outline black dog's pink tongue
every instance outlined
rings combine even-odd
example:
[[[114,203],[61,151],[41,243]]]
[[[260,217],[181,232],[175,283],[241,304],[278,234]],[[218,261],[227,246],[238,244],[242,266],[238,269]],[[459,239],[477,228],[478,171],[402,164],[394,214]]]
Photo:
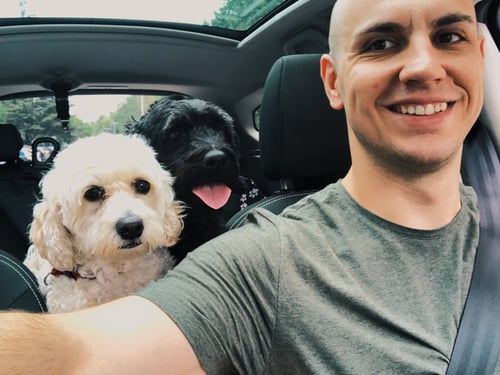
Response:
[[[192,190],[194,194],[200,198],[205,204],[213,209],[218,209],[225,205],[229,199],[231,193],[231,189],[225,185],[222,184],[218,185],[209,185],[198,187]]]

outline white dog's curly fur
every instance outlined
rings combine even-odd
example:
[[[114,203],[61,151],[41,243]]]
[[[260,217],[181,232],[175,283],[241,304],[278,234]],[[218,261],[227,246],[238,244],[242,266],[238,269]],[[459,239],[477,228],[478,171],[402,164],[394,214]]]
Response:
[[[53,167],[41,181],[43,199],[34,208],[30,233],[31,245],[24,263],[36,274],[42,290],[46,293],[48,312],[59,312],[76,310],[95,305],[135,292],[166,273],[174,264],[167,248],[175,244],[182,230],[182,204],[174,199],[172,187],[173,178],[156,160],[154,151],[138,136],[104,134],[93,137],[83,138],[70,145],[57,156]]]

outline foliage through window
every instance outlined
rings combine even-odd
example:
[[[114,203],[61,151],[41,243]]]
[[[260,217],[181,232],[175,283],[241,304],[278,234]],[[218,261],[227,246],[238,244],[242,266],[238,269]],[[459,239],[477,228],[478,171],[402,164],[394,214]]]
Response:
[[[297,0],[185,0],[181,2],[174,0],[159,0],[123,1],[119,3],[105,2],[98,0],[88,0],[81,2],[62,0],[2,0],[2,18],[30,18],[35,20],[39,18],[70,18],[74,19],[91,18],[95,20],[106,19],[141,21],[169,22],[198,25],[212,26],[220,28],[241,31],[247,30],[272,13],[282,5],[292,3]]]
[[[125,133],[125,125],[134,119],[138,120],[142,114],[146,112],[151,104],[160,98],[159,96],[125,95],[116,96],[112,95],[87,95],[70,97],[70,111],[71,115],[68,130],[64,130],[56,114],[55,100],[53,96],[14,99],[0,101],[0,123],[11,123],[18,129],[23,139],[26,150],[34,139],[40,137],[53,137],[60,143],[62,148],[79,138],[98,134],[103,132],[118,133]],[[73,101],[79,105],[71,104]]]
[[[236,30],[245,30],[257,23],[266,15],[270,13],[285,1],[281,0],[256,0],[252,1],[244,0],[226,0],[220,10],[214,13],[214,18],[208,25],[213,26]]]

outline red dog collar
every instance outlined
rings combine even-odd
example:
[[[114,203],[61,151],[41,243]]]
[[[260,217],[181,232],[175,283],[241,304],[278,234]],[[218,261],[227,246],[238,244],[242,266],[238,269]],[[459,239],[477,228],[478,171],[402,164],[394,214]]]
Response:
[[[76,280],[82,277],[77,271],[61,271],[54,268],[53,268],[50,273],[50,275],[52,275],[56,277],[63,276],[65,276],[74,280]]]
[[[53,268],[49,274],[47,276],[51,275],[57,277],[63,276],[67,277],[76,281],[77,280],[81,278],[85,279],[92,280],[96,279],[96,277],[85,277],[80,274],[77,270],[69,271],[61,271],[54,268]]]

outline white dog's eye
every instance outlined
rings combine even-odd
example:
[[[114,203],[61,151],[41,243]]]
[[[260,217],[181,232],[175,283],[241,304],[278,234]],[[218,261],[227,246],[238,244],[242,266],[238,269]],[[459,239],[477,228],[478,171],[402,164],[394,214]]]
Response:
[[[86,190],[84,194],[84,198],[88,201],[93,202],[100,200],[104,197],[105,193],[104,189],[101,187],[95,186],[93,186]]]
[[[133,185],[137,193],[145,195],[150,191],[150,183],[144,180],[139,180],[141,179],[133,181]]]

